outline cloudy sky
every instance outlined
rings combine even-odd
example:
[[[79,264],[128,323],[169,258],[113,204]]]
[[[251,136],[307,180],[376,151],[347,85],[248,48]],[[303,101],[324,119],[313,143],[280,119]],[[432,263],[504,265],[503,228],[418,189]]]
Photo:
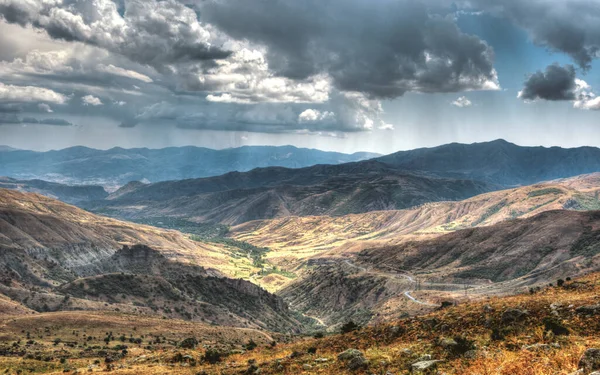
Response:
[[[600,75],[600,0],[441,0],[419,1],[391,0],[0,0],[0,144],[42,150],[81,145],[99,148],[193,145],[221,148],[252,144],[294,145],[347,152],[372,151],[381,153],[453,142],[476,142],[503,138],[522,145],[600,146]]]

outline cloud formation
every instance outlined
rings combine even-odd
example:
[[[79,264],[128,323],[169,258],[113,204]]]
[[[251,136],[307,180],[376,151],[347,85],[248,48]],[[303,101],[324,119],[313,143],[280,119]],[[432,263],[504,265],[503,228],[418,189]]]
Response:
[[[573,107],[577,109],[592,110],[600,110],[600,100],[593,91],[591,86],[583,80],[576,77],[576,71],[573,65],[562,66],[554,64],[547,67],[544,72],[539,71],[531,75],[526,81],[523,89],[518,93],[518,97],[526,101],[544,100],[551,101],[569,101],[573,102]]]
[[[472,105],[472,103],[467,97],[463,96],[461,96],[451,103],[454,106],[461,108],[468,107]]]
[[[123,2],[123,9],[119,10],[116,3],[110,0],[96,0],[92,2],[78,2],[58,0],[0,0],[0,13],[7,22],[34,26],[45,30],[51,37],[68,41],[76,41],[99,47],[129,57],[131,60],[161,68],[166,64],[182,61],[196,61],[226,58],[230,53],[211,44],[211,34],[198,20],[194,10],[174,0],[133,0]]]
[[[566,100],[568,101],[576,99],[576,94],[577,86],[575,81],[576,77],[575,68],[571,65],[562,66],[554,64],[547,67],[544,72],[539,71],[531,75],[524,84],[524,88],[519,92],[518,97],[524,100],[528,100],[532,101],[538,99],[557,101]]]
[[[41,102],[59,104],[63,104],[67,102],[68,98],[64,95],[49,89],[32,86],[25,86],[7,85],[1,82],[0,83],[0,103],[20,103]]]
[[[0,0],[0,111],[4,113],[54,113],[109,117],[123,128],[142,126],[147,122],[165,122],[184,129],[236,130],[273,133],[298,132],[333,134],[394,128],[385,118],[383,102],[411,93],[458,93],[452,105],[463,108],[473,104],[463,93],[475,90],[498,90],[500,86],[494,64],[494,51],[482,38],[465,33],[457,25],[458,14],[495,14],[526,30],[535,43],[570,56],[576,66],[552,66],[529,77],[519,97],[525,100],[571,101],[577,109],[598,109],[598,100],[591,89],[583,89],[574,72],[587,72],[600,49],[600,11],[595,0],[572,0],[567,3],[556,0],[434,0],[423,2],[411,0],[273,0],[261,1],[233,0]],[[16,33],[4,31],[9,23],[12,29],[19,26],[29,40],[25,42]]]
[[[40,119],[32,117],[26,117],[20,118],[17,114],[13,113],[0,112],[0,125],[14,124],[31,124],[38,125],[65,126],[74,126],[74,124],[64,119],[56,118],[48,118]]]
[[[98,98],[92,95],[87,95],[81,98],[81,99],[84,106],[89,106],[87,105],[95,106],[99,106],[103,105],[102,101]]]
[[[498,89],[497,75],[493,67],[493,51],[485,42],[474,36],[462,33],[451,18],[429,13],[426,5],[413,1],[378,0],[369,2],[359,0],[335,0],[326,2],[315,0],[250,2],[242,0],[201,2],[200,9],[203,19],[234,39],[247,40],[265,48],[268,65],[276,75],[296,80],[305,80],[318,75],[328,75],[337,89],[346,92],[361,92],[373,98],[395,98],[409,91],[431,93]]]

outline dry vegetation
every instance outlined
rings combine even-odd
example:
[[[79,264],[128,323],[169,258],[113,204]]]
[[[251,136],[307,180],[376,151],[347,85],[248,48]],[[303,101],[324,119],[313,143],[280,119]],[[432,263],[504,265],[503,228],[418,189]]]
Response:
[[[580,358],[586,349],[600,347],[598,315],[600,311],[600,274],[593,274],[577,280],[512,297],[496,297],[449,307],[429,314],[365,328],[348,333],[315,338],[299,337],[287,345],[285,337],[273,337],[256,331],[218,328],[178,321],[164,321],[114,314],[110,316],[76,312],[5,318],[2,322],[2,341],[0,367],[10,373],[33,371],[41,373],[104,371],[108,369],[120,374],[408,374],[414,363],[428,359],[438,360],[436,373],[472,375],[499,374],[551,375],[570,374],[577,370]],[[185,348],[186,337],[195,337],[199,341],[196,348]],[[347,359],[338,359],[338,354],[349,349],[361,351],[347,353]],[[143,336],[142,343],[130,342],[130,337],[135,339]],[[256,348],[247,345],[251,341],[257,344]],[[110,331],[111,340],[104,341]],[[586,309],[581,306],[594,306]]]
[[[550,210],[568,209],[575,210],[600,210],[600,189],[598,185],[600,174],[596,173],[562,180],[482,194],[463,201],[429,203],[409,209],[372,212],[340,216],[296,216],[248,222],[232,228],[230,235],[237,240],[248,242],[256,246],[267,246],[271,251],[266,254],[266,260],[284,270],[301,274],[304,266],[312,258],[334,258],[357,253],[365,249],[401,244],[411,241],[423,241],[462,229],[494,225],[515,218],[528,218]],[[294,280],[277,280],[277,284],[263,281],[259,284],[277,292]]]

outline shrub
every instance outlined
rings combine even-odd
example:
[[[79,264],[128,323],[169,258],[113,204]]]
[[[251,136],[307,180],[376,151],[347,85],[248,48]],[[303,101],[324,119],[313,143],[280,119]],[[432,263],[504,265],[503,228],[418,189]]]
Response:
[[[197,339],[192,337],[193,338],[187,338],[182,341],[179,343],[179,347],[186,349],[193,349],[198,345],[198,341]]]
[[[207,348],[202,358],[202,360],[210,364],[215,364],[221,361],[225,356],[226,358],[226,354],[216,349],[212,348]]]
[[[355,323],[352,321],[348,321],[348,322],[344,324],[341,328],[341,333],[343,334],[352,332],[360,329],[360,326]]]
[[[258,346],[257,345],[251,338],[250,341],[245,345],[245,349],[249,351],[255,350],[254,349]]]

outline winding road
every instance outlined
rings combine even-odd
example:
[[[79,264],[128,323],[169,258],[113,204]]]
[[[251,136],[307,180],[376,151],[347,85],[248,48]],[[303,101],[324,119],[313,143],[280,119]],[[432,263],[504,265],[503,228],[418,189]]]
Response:
[[[413,284],[417,284],[414,278],[409,275],[405,274],[392,273],[377,271],[373,272],[374,273],[388,277],[396,279],[402,277],[406,279]],[[438,305],[419,300],[411,295],[412,290],[406,290],[403,294],[410,300],[415,303],[428,306],[438,306]],[[354,264],[348,260],[344,260],[345,264],[351,267],[359,270],[362,272],[369,272],[365,267],[359,266]]]

